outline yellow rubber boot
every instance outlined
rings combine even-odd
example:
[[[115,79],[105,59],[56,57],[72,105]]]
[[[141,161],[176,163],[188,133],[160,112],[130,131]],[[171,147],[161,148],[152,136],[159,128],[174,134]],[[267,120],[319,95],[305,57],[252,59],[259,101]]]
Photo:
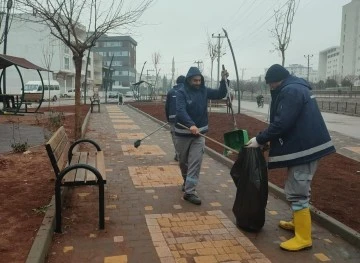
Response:
[[[311,217],[309,208],[307,208],[297,211],[294,212],[294,217],[295,235],[294,237],[286,241],[281,243],[280,246],[283,249],[289,251],[299,251],[305,249],[311,248],[312,246],[311,231]]]
[[[294,221],[293,220],[289,221],[286,221],[282,220],[280,221],[279,222],[279,227],[286,230],[294,231],[295,227],[294,225]]]

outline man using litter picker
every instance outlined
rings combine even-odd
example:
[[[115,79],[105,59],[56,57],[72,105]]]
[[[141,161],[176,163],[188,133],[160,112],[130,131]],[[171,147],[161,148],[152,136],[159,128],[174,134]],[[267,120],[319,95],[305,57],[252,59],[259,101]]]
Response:
[[[175,148],[175,132],[174,130],[175,126],[176,106],[176,94],[179,88],[182,87],[185,79],[185,76],[182,75],[178,77],[176,81],[176,85],[171,89],[168,91],[165,106],[165,112],[168,123],[169,122],[171,128],[171,132],[172,140]],[[175,149],[175,155],[174,160],[178,162],[178,155]]]
[[[201,201],[196,192],[196,187],[198,183],[205,144],[205,138],[199,135],[208,132],[208,116],[207,107],[209,99],[221,99],[225,97],[227,93],[225,81],[228,75],[226,69],[222,73],[222,78],[219,89],[213,89],[207,88],[204,84],[204,78],[197,67],[191,67],[188,72],[183,86],[177,91],[176,102],[176,119],[175,132],[176,150],[179,155],[179,165],[184,181],[183,188],[184,194],[183,199],[197,205],[201,205]]]
[[[326,126],[316,102],[315,97],[311,92],[311,86],[304,80],[290,75],[288,71],[280,65],[274,64],[268,70],[265,77],[266,82],[270,87],[272,100],[270,110],[270,123],[267,129],[266,129],[248,142],[247,147],[258,147],[270,141],[270,147],[268,163],[268,169],[287,167],[287,179],[285,185],[285,192],[287,200],[291,203],[291,207],[293,214],[293,220],[288,222],[284,221],[280,221],[279,226],[284,229],[290,230],[296,232],[294,237],[280,244],[281,249],[292,251],[297,251],[312,247],[311,228],[311,218],[309,206],[311,182],[316,171],[319,159],[336,151],[335,150]]]

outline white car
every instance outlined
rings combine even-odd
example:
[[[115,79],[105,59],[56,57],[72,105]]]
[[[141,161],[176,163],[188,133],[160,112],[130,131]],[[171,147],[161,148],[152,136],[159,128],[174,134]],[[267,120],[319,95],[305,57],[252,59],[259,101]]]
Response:
[[[133,98],[138,95],[138,93],[133,91],[127,91],[124,96],[127,97],[132,97]]]
[[[67,98],[71,97],[75,97],[75,89],[71,89],[67,90],[63,95],[62,93],[62,97]],[[82,97],[84,96],[83,91],[81,91],[81,97]]]
[[[125,93],[125,97],[134,97],[134,92],[132,91],[128,91]]]

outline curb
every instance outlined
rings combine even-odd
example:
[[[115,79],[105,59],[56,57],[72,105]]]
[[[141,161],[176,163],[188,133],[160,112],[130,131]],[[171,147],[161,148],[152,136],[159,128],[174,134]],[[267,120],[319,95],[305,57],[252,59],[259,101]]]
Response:
[[[48,253],[52,240],[53,235],[55,228],[55,195],[53,195],[41,225],[35,237],[32,245],[27,257],[25,263],[41,263],[45,262],[46,257]],[[84,120],[82,127],[82,132],[81,130],[82,137],[84,137],[90,116],[90,108]],[[68,192],[68,188],[62,188],[61,196],[63,201],[64,196]]]
[[[313,220],[317,222],[320,225],[328,230],[332,233],[338,235],[344,239],[344,240],[358,248],[360,248],[360,233],[338,221],[325,213],[319,210],[313,206],[310,206],[311,215]],[[205,152],[210,156],[230,168],[233,166],[234,162],[230,159],[205,146]],[[283,201],[287,202],[284,191],[283,189],[268,181],[269,191]],[[165,123],[144,112],[128,104],[127,106],[144,115],[156,122],[162,125]]]

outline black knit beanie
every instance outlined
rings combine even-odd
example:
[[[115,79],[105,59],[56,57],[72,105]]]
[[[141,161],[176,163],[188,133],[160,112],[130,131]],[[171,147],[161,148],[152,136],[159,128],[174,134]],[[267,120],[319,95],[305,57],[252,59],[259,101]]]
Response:
[[[186,82],[185,81],[185,76],[181,75],[177,78],[176,83],[178,84]]]
[[[274,64],[268,69],[266,73],[265,78],[267,84],[271,83],[278,82],[285,79],[286,78],[290,75],[289,71],[287,70],[282,66],[278,64]]]

